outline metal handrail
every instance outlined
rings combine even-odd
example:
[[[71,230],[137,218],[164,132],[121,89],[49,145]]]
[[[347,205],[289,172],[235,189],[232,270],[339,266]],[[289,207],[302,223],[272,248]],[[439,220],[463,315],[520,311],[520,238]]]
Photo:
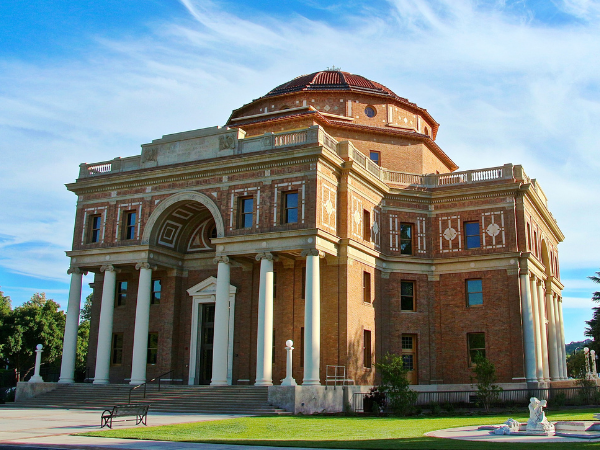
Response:
[[[142,384],[135,386],[134,387],[130,389],[128,397],[128,404],[131,404],[131,395],[133,391],[142,387],[144,388],[143,398],[145,399],[146,397],[146,387],[148,383],[158,380],[158,391],[160,391],[161,387],[161,378],[167,375],[174,373],[174,369],[171,370],[156,377]]]

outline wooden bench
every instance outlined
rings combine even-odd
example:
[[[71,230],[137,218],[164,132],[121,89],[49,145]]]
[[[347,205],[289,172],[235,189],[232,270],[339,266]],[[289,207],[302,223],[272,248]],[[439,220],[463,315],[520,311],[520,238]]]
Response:
[[[112,425],[114,418],[125,417],[136,417],[132,419],[115,420],[118,422],[123,421],[136,421],[136,425],[142,424],[147,425],[147,416],[149,404],[122,404],[120,405],[116,405],[110,410],[108,409],[103,412],[101,418],[101,429],[105,426],[112,428]]]

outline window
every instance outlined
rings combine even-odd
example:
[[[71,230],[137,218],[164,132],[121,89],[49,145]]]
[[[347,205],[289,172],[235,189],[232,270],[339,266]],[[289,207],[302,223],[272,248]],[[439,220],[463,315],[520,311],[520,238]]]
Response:
[[[283,194],[283,212],[282,216],[283,220],[283,223],[298,223],[298,192],[287,192]]]
[[[365,368],[371,368],[372,366],[371,353],[371,331],[369,330],[364,330],[364,353],[363,357],[364,365]]]
[[[126,211],[124,217],[124,239],[127,240],[135,239],[136,215],[136,211]]]
[[[153,365],[157,364],[158,346],[158,333],[149,333],[148,336],[147,359],[147,364]]]
[[[470,367],[474,365],[474,359],[478,354],[485,357],[485,333],[468,333],[467,336],[468,341],[469,363]]]
[[[482,284],[482,279],[470,279],[466,281],[467,306],[474,306],[483,304]]]
[[[412,230],[413,228],[412,224],[408,224],[402,223],[404,224],[400,224],[400,253],[406,255],[413,255],[412,235],[413,236]]]
[[[152,280],[152,287],[151,304],[160,304],[161,294],[162,287],[161,280],[155,279],[156,280]]]
[[[414,282],[410,281],[401,281],[401,311],[415,311],[414,290]]]
[[[371,303],[372,300],[371,295],[371,274],[367,271],[363,272],[363,301],[366,303]]]
[[[253,197],[239,198],[238,210],[239,208],[238,228],[251,228],[253,223],[253,215],[254,201]]]
[[[372,118],[376,116],[376,109],[372,106],[367,106],[364,111],[364,112],[367,117]]]
[[[123,340],[123,333],[114,333],[113,336],[111,350],[111,365],[122,365]]]
[[[217,229],[215,224],[214,223],[211,227],[209,232],[208,235],[210,239],[214,239],[218,237],[217,233]]]
[[[411,335],[402,335],[401,341],[402,349],[402,357],[404,368],[408,371],[414,371],[414,342],[415,338]]]
[[[381,156],[380,152],[376,151],[370,151],[370,158],[375,164],[380,165],[381,165],[381,160],[380,156]]]
[[[465,227],[466,247],[467,249],[480,248],[480,237],[479,222],[466,222]]]
[[[363,239],[367,241],[371,241],[371,229],[370,212],[364,209],[363,214]]]
[[[126,303],[127,292],[127,288],[128,284],[127,281],[118,281],[117,283],[116,302],[116,306],[124,306]]]
[[[101,217],[101,215],[92,215],[89,220],[89,228],[88,243],[95,243],[100,241]]]
[[[429,131],[428,127],[425,127],[424,130],[424,134],[428,135],[429,137]]]

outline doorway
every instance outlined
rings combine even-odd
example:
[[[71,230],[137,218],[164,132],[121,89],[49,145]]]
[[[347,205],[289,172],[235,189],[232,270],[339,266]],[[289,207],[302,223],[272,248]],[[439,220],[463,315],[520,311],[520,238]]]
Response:
[[[411,385],[418,384],[417,369],[417,336],[410,334],[402,334],[402,358],[404,367],[407,371],[407,377]]]
[[[215,304],[201,304],[199,310],[199,315],[200,329],[198,347],[198,366],[197,371],[198,377],[197,384],[204,385],[210,384],[212,376],[213,350],[214,332]]]

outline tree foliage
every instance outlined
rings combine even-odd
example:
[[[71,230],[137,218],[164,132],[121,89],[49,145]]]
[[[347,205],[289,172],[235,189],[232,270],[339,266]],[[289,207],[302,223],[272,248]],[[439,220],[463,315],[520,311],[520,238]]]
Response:
[[[593,307],[593,315],[591,320],[585,322],[588,326],[585,330],[585,335],[592,338],[593,342],[590,344],[590,348],[594,350],[598,353],[600,353],[600,306]],[[595,291],[592,296],[592,300],[600,304],[600,291]],[[600,272],[596,272],[596,276],[587,277],[596,283],[600,284]]]
[[[418,397],[418,393],[410,389],[410,384],[407,375],[408,371],[404,365],[401,355],[387,353],[375,366],[381,381],[378,391],[385,394],[389,406],[394,414],[407,415],[412,411]]]
[[[89,339],[91,314],[91,310],[93,297],[93,292],[86,297],[86,298],[80,314],[80,322],[78,330],[76,364],[76,371],[85,371],[87,364],[88,345]]]

